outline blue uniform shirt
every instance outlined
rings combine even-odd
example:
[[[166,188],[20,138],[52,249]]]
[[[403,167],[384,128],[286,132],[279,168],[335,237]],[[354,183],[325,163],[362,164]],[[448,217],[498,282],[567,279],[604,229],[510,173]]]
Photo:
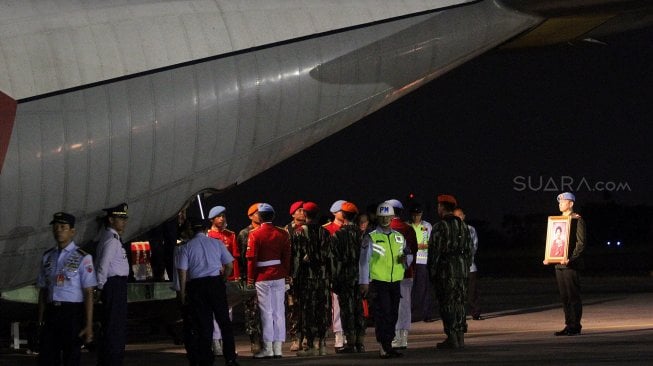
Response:
[[[125,249],[123,247],[118,234],[113,228],[106,228],[101,234],[97,248],[96,263],[98,287],[102,289],[108,278],[114,276],[129,276],[129,266]]]
[[[74,242],[70,242],[64,249],[60,250],[56,247],[45,252],[42,258],[40,269],[37,279],[37,287],[48,289],[48,302],[56,301],[69,302],[83,302],[83,289],[96,286],[97,282],[92,256],[79,249]]]
[[[216,276],[220,274],[223,265],[233,262],[234,258],[228,251],[224,243],[216,239],[210,238],[205,233],[197,233],[194,238],[184,245],[180,247],[175,265],[177,269],[186,270],[187,274],[189,280],[205,277]]]

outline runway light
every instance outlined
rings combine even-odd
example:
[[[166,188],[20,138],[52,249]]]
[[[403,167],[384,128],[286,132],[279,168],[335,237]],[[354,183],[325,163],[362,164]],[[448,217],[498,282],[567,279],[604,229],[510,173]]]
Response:
[[[610,246],[611,244],[611,242],[609,241],[607,241],[607,246]]]
[[[619,241],[617,241],[616,245],[619,246],[621,246],[621,242]]]

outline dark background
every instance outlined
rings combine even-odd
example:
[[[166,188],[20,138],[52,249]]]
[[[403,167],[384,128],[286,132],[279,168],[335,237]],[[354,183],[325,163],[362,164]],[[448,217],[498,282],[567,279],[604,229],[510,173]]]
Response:
[[[211,197],[203,203],[207,208],[220,203],[228,208],[230,228],[237,231],[247,225],[246,209],[253,202],[269,202],[277,211],[276,225],[285,225],[290,219],[287,208],[296,200],[316,201],[325,216],[332,202],[338,199],[350,200],[361,208],[391,198],[397,198],[407,206],[409,193],[426,208],[425,220],[436,222],[435,197],[441,193],[454,194],[466,211],[468,221],[478,228],[480,239],[479,261],[487,260],[486,271],[501,274],[506,271],[537,272],[548,270],[541,265],[546,228],[546,216],[558,214],[556,196],[562,190],[573,190],[577,197],[577,209],[588,221],[591,250],[587,255],[597,257],[589,267],[597,272],[622,271],[646,272],[651,270],[652,216],[653,111],[653,28],[601,39],[605,44],[582,42],[530,49],[492,51],[462,66],[263,173],[226,192]],[[620,248],[607,247],[607,241],[622,241]],[[612,189],[596,190],[596,183]]]

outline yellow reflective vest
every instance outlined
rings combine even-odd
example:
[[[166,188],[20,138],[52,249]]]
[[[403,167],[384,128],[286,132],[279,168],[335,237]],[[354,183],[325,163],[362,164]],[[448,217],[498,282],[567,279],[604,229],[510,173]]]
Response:
[[[370,260],[370,279],[386,282],[392,282],[401,281],[404,277],[404,265],[400,258],[403,254],[405,246],[405,239],[401,234],[393,230],[393,231],[387,234],[382,232],[376,231],[369,233],[372,240],[372,252]]]

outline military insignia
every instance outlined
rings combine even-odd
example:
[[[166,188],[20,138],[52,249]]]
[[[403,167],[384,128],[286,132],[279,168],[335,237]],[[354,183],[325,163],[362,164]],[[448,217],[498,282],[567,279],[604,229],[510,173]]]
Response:
[[[91,273],[93,272],[93,266],[91,265],[87,265],[86,268],[86,272]]]

